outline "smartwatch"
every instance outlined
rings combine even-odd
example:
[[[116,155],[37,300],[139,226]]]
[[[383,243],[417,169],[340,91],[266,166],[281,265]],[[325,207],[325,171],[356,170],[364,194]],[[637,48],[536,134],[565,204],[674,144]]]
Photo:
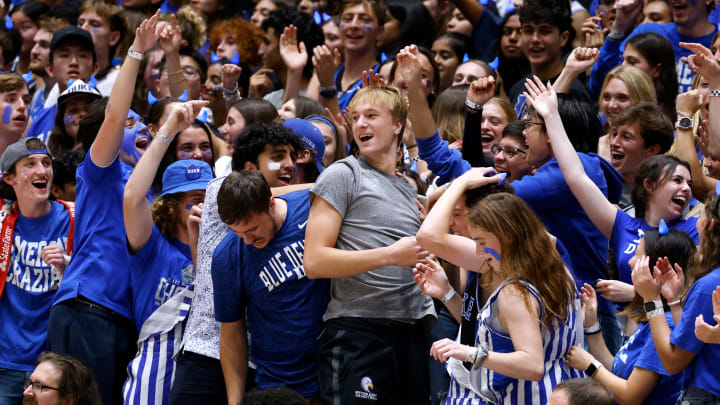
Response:
[[[676,121],[675,126],[676,129],[682,129],[686,130],[688,129],[692,129],[693,125],[693,122],[691,118],[686,117],[682,117]]]
[[[643,303],[643,308],[645,312],[646,316],[648,320],[656,316],[663,315],[664,311],[662,301],[651,301]]]
[[[601,367],[605,367],[600,362],[596,360],[591,363],[584,371],[587,376],[591,378],[594,377],[594,376]]]
[[[326,87],[321,87],[319,93],[320,96],[326,99],[331,99],[337,96],[338,92],[337,88],[334,86],[330,86]]]

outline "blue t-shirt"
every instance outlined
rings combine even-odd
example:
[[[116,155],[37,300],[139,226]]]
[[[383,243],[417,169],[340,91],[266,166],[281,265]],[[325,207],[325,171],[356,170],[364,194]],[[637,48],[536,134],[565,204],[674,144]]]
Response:
[[[610,38],[606,39],[600,51],[600,57],[592,69],[590,81],[590,87],[593,94],[599,95],[604,78],[612,68],[622,63],[622,56],[628,39],[639,34],[650,32],[658,33],[665,38],[672,44],[676,60],[676,69],[679,85],[679,93],[690,91],[695,74],[686,63],[681,62],[681,58],[694,54],[693,52],[680,46],[679,42],[699,43],[710,49],[712,39],[718,31],[716,26],[713,32],[705,36],[697,37],[690,37],[679,34],[676,23],[661,24],[651,23],[645,23],[635,28],[631,34],[621,43]]]
[[[720,398],[720,373],[718,369],[720,362],[720,344],[706,344],[698,339],[695,334],[695,320],[698,315],[702,314],[704,318],[710,325],[714,325],[712,299],[712,293],[720,283],[720,268],[717,268],[695,282],[690,288],[684,304],[681,320],[670,335],[670,340],[673,345],[695,354],[695,359],[683,372],[685,381],[689,381],[688,385],[683,388],[692,387],[704,390]]]
[[[57,111],[57,104],[47,108],[44,108],[38,112],[28,130],[27,137],[36,137],[47,144],[50,133],[54,127],[55,123],[55,118]]]
[[[191,253],[189,247],[176,239],[170,241],[160,233],[159,229],[153,224],[151,236],[142,248],[134,254],[130,254],[131,266],[131,279],[133,295],[133,313],[138,331],[141,330],[143,324],[154,311],[183,288],[187,287],[192,282],[193,266]]]
[[[632,284],[629,260],[633,257],[638,244],[646,232],[651,229],[657,229],[657,227],[652,227],[643,220],[638,218],[633,217],[618,208],[613,227],[610,242],[610,246],[613,248],[620,281],[630,284]],[[680,218],[668,224],[668,228],[675,228],[688,234],[697,245],[699,239],[696,225],[697,221],[697,217],[692,217],[687,220]]]
[[[525,200],[545,226],[566,248],[572,261],[572,269],[578,288],[585,283],[590,283],[599,278],[606,278],[606,257],[608,253],[608,241],[587,216],[567,184],[556,159],[554,157],[532,174],[512,182],[516,194]],[[595,154],[577,153],[587,175],[611,202],[618,200],[621,192],[622,177],[607,161]],[[610,304],[599,296],[599,312],[611,313]]]
[[[269,244],[263,250],[244,244],[242,239],[231,231],[215,249],[211,269],[214,292],[215,316],[219,322],[234,322],[247,317],[247,328],[253,338],[251,348],[257,367],[256,385],[260,389],[283,385],[297,391],[305,397],[312,397],[318,394],[317,374],[316,370],[317,340],[323,326],[322,320],[329,298],[329,280],[311,280],[306,277],[303,262],[305,232],[309,211],[309,193],[305,189],[279,197],[287,201],[287,214],[283,224]]]
[[[74,240],[74,255],[66,269],[63,281],[56,296],[55,304],[74,298],[81,295],[131,320],[131,289],[129,269],[130,260],[127,250],[122,206],[125,182],[122,180],[126,172],[117,157],[107,168],[98,167],[92,160],[89,151],[77,169],[76,202],[76,218]]]
[[[619,377],[627,380],[635,367],[642,368],[659,374],[661,377],[657,384],[644,401],[643,404],[650,405],[666,404],[673,405],[682,389],[682,374],[669,375],[663,367],[655,347],[649,324],[642,322],[615,355],[612,366],[612,373]],[[671,313],[667,312],[665,316],[672,331],[674,325]]]
[[[0,300],[0,368],[25,371],[34,371],[36,358],[46,349],[46,344],[48,320],[53,300],[60,281],[58,272],[51,271],[51,267],[42,260],[41,253],[44,247],[51,245],[58,245],[65,249],[70,225],[70,217],[65,206],[56,202],[51,202],[51,208],[48,214],[38,218],[29,218],[19,215],[14,228],[12,254],[12,261],[8,272],[4,291]]]
[[[354,96],[362,87],[362,80],[359,80],[354,83],[345,91],[341,88],[342,79],[345,69],[345,64],[343,63],[339,67],[334,76],[335,85],[338,91],[343,93],[338,95],[338,102],[340,111],[344,111]],[[376,64],[372,69],[373,72],[377,74],[380,68],[380,64]]]

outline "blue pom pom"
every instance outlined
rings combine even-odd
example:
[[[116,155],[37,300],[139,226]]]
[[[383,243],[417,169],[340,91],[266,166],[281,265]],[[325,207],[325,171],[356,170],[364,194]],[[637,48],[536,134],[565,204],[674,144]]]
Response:
[[[178,97],[178,101],[179,100],[183,102],[187,102],[188,100],[188,94],[187,90],[183,90],[185,91]]]
[[[215,52],[213,52],[215,51],[211,52],[211,63],[217,63],[221,58],[217,56]]]
[[[151,91],[148,91],[147,95],[148,103],[151,105],[153,105],[159,100],[155,97],[154,97]]]
[[[230,59],[231,63],[236,64],[236,65],[240,63],[240,58],[238,53],[237,51],[232,55],[234,56]]]

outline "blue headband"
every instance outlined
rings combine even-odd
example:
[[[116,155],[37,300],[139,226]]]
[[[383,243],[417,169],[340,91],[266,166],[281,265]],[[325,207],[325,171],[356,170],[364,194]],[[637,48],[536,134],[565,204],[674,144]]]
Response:
[[[333,131],[336,137],[338,136],[338,133],[336,128],[335,125],[330,122],[327,118],[320,116],[315,116],[313,117],[307,118],[307,121],[318,120],[316,121],[321,121],[329,125],[330,127]]]

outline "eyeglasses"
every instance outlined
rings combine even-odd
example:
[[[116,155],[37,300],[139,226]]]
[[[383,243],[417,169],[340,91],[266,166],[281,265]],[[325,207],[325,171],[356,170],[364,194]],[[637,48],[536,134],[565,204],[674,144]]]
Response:
[[[185,77],[189,79],[195,78],[196,77],[200,75],[200,71],[194,67],[190,66],[183,66],[182,68],[182,72]]]
[[[527,127],[529,125],[534,125],[543,126],[545,125],[544,122],[535,122],[528,119],[523,120],[523,121]]]
[[[32,386],[32,390],[34,394],[39,394],[43,392],[43,390],[52,390],[59,391],[59,388],[52,387],[44,385],[38,382],[34,382],[29,379],[25,380],[23,387],[25,391],[28,387]]]
[[[526,152],[522,150],[515,146],[509,145],[503,145],[499,143],[494,143],[491,147],[491,153],[493,156],[496,155],[502,151],[506,157],[511,158],[518,154],[526,155]]]

